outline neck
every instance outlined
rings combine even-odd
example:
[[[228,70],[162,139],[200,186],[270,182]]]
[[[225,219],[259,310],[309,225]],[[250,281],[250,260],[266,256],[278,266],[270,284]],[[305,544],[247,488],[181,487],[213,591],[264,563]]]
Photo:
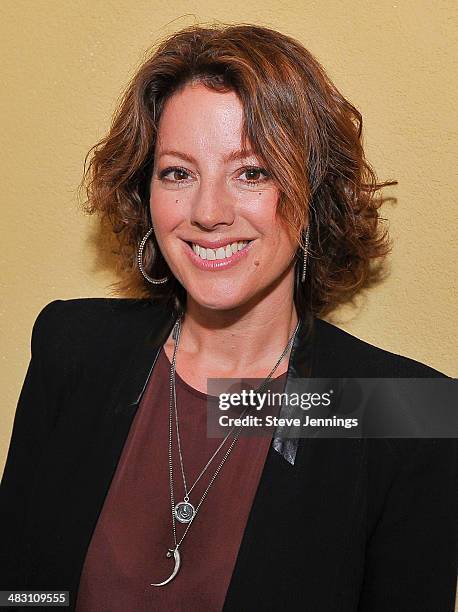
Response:
[[[216,371],[223,375],[243,375],[254,370],[270,370],[279,358],[292,334],[298,321],[292,291],[288,300],[280,292],[255,304],[229,310],[216,310],[203,307],[188,296],[186,312],[182,322],[182,330],[180,340],[180,351],[186,352],[189,358],[194,360],[196,367],[202,367],[206,372]],[[289,350],[278,367],[277,375],[287,370]]]

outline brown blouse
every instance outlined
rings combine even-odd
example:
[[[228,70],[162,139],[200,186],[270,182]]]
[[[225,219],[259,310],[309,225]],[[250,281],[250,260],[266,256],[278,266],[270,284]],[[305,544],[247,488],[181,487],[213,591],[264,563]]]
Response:
[[[86,555],[79,587],[76,612],[124,612],[128,610],[139,612],[167,609],[177,612],[210,612],[222,610],[249,514],[271,441],[268,435],[252,437],[241,436],[221,469],[180,547],[181,567],[176,577],[164,587],[149,586],[151,582],[162,582],[172,573],[174,560],[166,557],[167,550],[174,547],[171,515],[168,460],[169,394],[170,361],[162,348],[132,424]],[[176,374],[177,401],[184,468],[189,489],[222,439],[207,438],[207,396],[185,382]],[[225,453],[220,451],[190,495],[190,501],[196,506]],[[173,456],[175,503],[183,499],[184,493],[175,434],[173,440]],[[287,377],[285,373],[270,383],[270,390],[282,391]],[[187,525],[176,521],[177,541],[181,539]],[[230,443],[230,438],[223,447],[225,451]]]

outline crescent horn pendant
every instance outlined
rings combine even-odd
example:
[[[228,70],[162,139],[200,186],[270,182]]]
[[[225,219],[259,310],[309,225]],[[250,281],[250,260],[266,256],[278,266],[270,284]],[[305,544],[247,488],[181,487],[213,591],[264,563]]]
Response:
[[[181,562],[180,551],[179,553],[178,547],[174,549],[169,549],[166,555],[167,557],[171,557],[173,553],[173,555],[175,564],[174,569],[171,575],[167,579],[162,582],[158,583],[152,583],[149,585],[158,587],[163,586],[169,583],[177,574],[180,568]]]

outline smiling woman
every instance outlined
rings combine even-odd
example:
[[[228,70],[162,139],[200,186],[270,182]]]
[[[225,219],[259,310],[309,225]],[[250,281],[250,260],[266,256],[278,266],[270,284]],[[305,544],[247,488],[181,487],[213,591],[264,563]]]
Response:
[[[162,41],[139,69],[125,93],[107,136],[92,149],[85,173],[86,212],[99,214],[120,240],[119,258],[125,274],[117,289],[135,293],[135,298],[55,300],[39,313],[32,335],[32,358],[18,405],[2,490],[2,540],[8,552],[3,589],[65,590],[70,592],[70,609],[85,612],[308,610],[319,612],[452,612],[456,582],[456,447],[453,440],[346,437],[324,433],[341,420],[337,404],[324,413],[307,412],[306,424],[326,423],[320,432],[307,437],[285,435],[278,428],[302,422],[283,405],[265,421],[274,426],[262,435],[242,435],[244,421],[256,428],[260,410],[223,413],[232,428],[218,439],[207,432],[210,408],[217,397],[209,394],[208,379],[260,379],[256,394],[291,395],[299,381],[362,378],[447,378],[431,367],[364,342],[320,318],[376,279],[390,246],[386,230],[380,224],[378,190],[389,182],[380,184],[363,154],[361,114],[335,88],[316,59],[297,41],[271,29],[249,24],[186,28]]]
[[[133,266],[141,240],[154,220],[154,196],[149,214],[140,204],[155,192],[169,211],[177,214],[199,196],[197,215],[208,215],[208,227],[197,232],[201,240],[210,232],[208,261],[212,261],[212,250],[220,236],[235,238],[239,223],[230,225],[230,200],[242,210],[274,215],[273,223],[282,226],[282,239],[289,243],[288,250],[275,255],[286,260],[291,249],[295,248],[296,273],[301,276],[302,253],[307,245],[309,278],[293,288],[296,308],[323,315],[354,296],[360,289],[379,278],[381,261],[390,249],[387,229],[380,226],[378,189],[395,181],[378,183],[374,172],[365,158],[361,141],[362,117],[358,110],[339,93],[315,58],[298,41],[267,28],[245,25],[216,28],[185,28],[163,41],[134,77],[113,120],[111,134],[94,147],[86,175],[87,199],[86,211],[107,218],[120,240],[121,261],[127,276],[116,285],[121,293],[127,290],[174,304],[177,309],[184,309],[190,290],[172,273],[164,285],[139,279]],[[171,265],[159,242],[158,232],[153,232],[142,255],[144,267],[156,278],[164,278]],[[252,251],[250,270],[265,272],[265,262]],[[183,239],[196,237],[195,224],[191,233],[187,227]]]

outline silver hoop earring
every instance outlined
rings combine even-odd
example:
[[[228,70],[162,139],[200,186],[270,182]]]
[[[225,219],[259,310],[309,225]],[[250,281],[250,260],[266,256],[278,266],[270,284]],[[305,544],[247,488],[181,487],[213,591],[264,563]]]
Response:
[[[302,269],[301,282],[304,282],[306,277],[307,261],[308,254],[309,236],[309,232],[310,226],[309,224],[305,233],[305,245],[302,250],[303,250],[303,264]]]
[[[143,250],[146,242],[152,233],[153,233],[154,229],[152,226],[145,235],[142,240],[139,247],[137,259],[139,268],[142,274],[147,281],[153,284],[161,284],[166,282],[170,279],[168,276],[161,279],[154,279],[149,276],[145,271],[143,265]]]

